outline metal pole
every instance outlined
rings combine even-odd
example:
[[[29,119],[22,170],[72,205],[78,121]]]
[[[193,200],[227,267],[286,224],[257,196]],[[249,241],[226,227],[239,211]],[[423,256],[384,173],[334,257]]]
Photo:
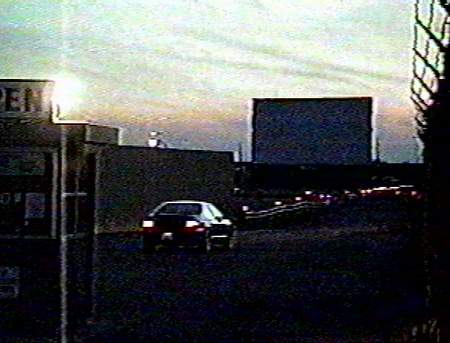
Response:
[[[67,343],[67,263],[67,236],[66,225],[67,221],[66,214],[66,192],[67,170],[67,133],[66,126],[62,124],[61,129],[60,162],[60,233],[59,231],[60,239],[60,281],[61,303],[61,343]]]

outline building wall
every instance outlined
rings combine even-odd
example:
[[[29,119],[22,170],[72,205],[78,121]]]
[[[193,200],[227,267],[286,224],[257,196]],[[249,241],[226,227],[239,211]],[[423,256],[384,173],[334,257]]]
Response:
[[[0,118],[0,126],[3,130],[0,139],[0,224],[0,308],[5,320],[0,320],[0,337],[10,337],[16,341],[28,341],[32,337],[37,341],[59,341],[63,310],[67,315],[67,330],[69,334],[78,328],[91,315],[92,307],[91,301],[93,224],[92,210],[94,169],[88,163],[105,142],[104,138],[91,135],[90,141],[98,144],[85,144],[87,124],[61,123],[56,124],[48,120],[32,118]],[[67,234],[65,242],[66,249],[61,249],[61,236],[64,227]],[[103,132],[116,133],[115,129],[101,128]],[[65,275],[66,283],[61,283],[61,272]],[[60,306],[64,298],[67,305],[64,309]],[[64,255],[64,269],[61,262]]]
[[[144,215],[150,211],[162,201],[185,199],[211,201],[228,211],[232,206],[232,195],[234,179],[234,168],[231,152],[222,152],[164,149],[153,149],[145,147],[115,146],[107,146],[102,152],[99,161],[97,219],[97,232],[131,230],[138,228]]]
[[[338,165],[358,165],[371,163],[372,123],[372,98],[314,98],[312,99],[253,99],[253,114],[252,153],[254,162],[277,164],[315,164]]]
[[[56,147],[60,144],[61,134],[61,125],[52,125],[48,123],[25,123],[27,124],[17,123],[9,124],[6,122],[0,122],[0,126],[2,134],[0,138],[0,143],[1,147]]]

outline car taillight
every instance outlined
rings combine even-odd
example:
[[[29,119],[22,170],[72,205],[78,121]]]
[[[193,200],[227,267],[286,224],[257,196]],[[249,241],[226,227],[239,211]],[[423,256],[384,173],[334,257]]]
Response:
[[[161,231],[159,229],[155,227],[155,222],[152,220],[144,220],[142,223],[142,227],[140,231],[144,233],[153,233]]]
[[[193,220],[189,220],[185,222],[185,227],[187,228],[196,227],[197,227],[201,224],[197,221]]]
[[[204,232],[206,229],[203,227],[197,227],[196,229],[195,227],[195,232]]]
[[[151,228],[155,226],[155,224],[153,220],[144,220],[142,224],[142,227],[145,228]]]
[[[187,233],[200,233],[205,231],[206,229],[200,222],[193,220],[188,220],[187,222],[186,220],[185,226],[183,231]]]

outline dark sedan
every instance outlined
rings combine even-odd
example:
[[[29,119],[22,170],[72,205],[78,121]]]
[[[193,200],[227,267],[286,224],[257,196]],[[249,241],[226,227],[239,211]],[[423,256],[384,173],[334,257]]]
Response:
[[[159,246],[194,247],[204,252],[208,252],[218,245],[230,250],[235,245],[236,237],[236,228],[230,220],[224,217],[223,213],[214,205],[208,202],[183,200],[185,201],[175,201],[165,202],[156,207],[143,221],[141,231],[143,238],[143,247],[146,252],[155,252]]]

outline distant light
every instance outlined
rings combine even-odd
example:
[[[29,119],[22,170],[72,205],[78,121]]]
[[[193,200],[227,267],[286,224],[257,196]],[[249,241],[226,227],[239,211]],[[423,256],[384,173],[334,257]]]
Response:
[[[244,205],[243,207],[242,205],[242,211],[246,212],[249,211],[249,206]]]
[[[64,75],[59,75],[52,78],[55,82],[55,87],[52,99],[54,104],[57,105],[61,113],[67,112],[75,108],[79,104],[84,87],[82,83],[79,80],[72,76]]]
[[[302,199],[302,197],[295,197],[295,201],[301,201]]]
[[[161,144],[161,141],[159,137],[159,132],[157,131],[150,131],[149,134],[150,138],[148,139],[147,143],[150,148],[159,148]]]
[[[153,148],[157,147],[159,142],[158,139],[149,139],[148,142],[148,146],[152,148]]]
[[[274,205],[275,204],[277,206],[283,205],[282,204],[282,202],[280,201],[275,201]]]

